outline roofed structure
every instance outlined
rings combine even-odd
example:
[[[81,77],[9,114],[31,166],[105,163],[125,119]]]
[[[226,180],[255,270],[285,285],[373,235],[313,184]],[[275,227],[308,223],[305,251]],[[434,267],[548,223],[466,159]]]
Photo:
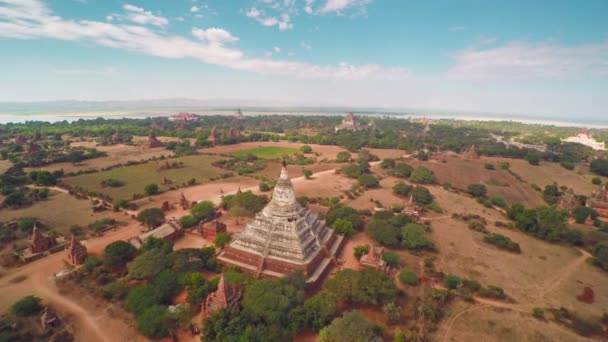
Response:
[[[384,248],[380,246],[374,246],[370,248],[370,251],[362,256],[359,262],[359,267],[367,267],[377,269],[381,271],[384,271],[386,267],[386,262],[382,259]]]
[[[337,264],[335,257],[342,243],[344,237],[336,234],[328,228],[325,222],[307,208],[303,207],[297,202],[294,190],[286,168],[283,167],[271,200],[262,211],[257,214],[225,249],[218,255],[218,260],[227,265],[235,266],[257,277],[281,277],[297,269],[302,270],[307,277],[307,284],[316,283],[332,263]]]
[[[594,150],[606,150],[604,142],[599,142],[594,139],[591,133],[588,132],[586,128],[581,128],[579,134],[560,140],[563,142],[569,142],[582,144],[590,147]]]
[[[209,317],[214,312],[222,308],[234,308],[238,306],[242,296],[242,291],[238,288],[232,287],[227,285],[224,278],[224,275],[222,274],[216,291],[208,295],[202,305],[202,309],[203,317]]]
[[[148,139],[147,146],[150,148],[155,148],[164,146],[164,144],[160,141],[157,138],[153,130],[151,130],[149,134]]]
[[[138,249],[150,238],[152,237],[160,239],[174,240],[184,235],[183,227],[179,226],[177,222],[171,221],[158,227],[148,231],[136,237],[129,239],[128,242]]]
[[[55,240],[51,237],[45,236],[41,233],[37,225],[35,223],[34,225],[31,238],[29,243],[29,247],[32,254],[38,253],[42,253],[48,250],[51,246],[55,244]]]
[[[354,115],[352,112],[351,112],[343,118],[342,123],[336,126],[335,127],[335,132],[342,130],[359,131],[360,127],[358,120]]]
[[[207,139],[212,145],[213,146],[215,146],[217,142],[218,139],[216,133],[216,129],[217,128],[213,127],[209,136]]]
[[[68,261],[75,266],[83,264],[88,255],[87,248],[78,241],[74,234],[71,239],[66,246],[67,256]]]

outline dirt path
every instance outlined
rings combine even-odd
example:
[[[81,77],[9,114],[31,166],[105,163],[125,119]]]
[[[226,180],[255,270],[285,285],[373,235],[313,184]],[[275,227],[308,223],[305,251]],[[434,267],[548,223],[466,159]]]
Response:
[[[449,334],[452,327],[455,321],[463,315],[470,312],[482,309],[488,306],[485,305],[481,305],[483,306],[477,306],[463,310],[458,313],[453,317],[451,319],[449,322],[447,329],[444,335],[443,342],[447,342],[448,340]]]
[[[588,258],[592,257],[592,255],[586,251],[582,249],[576,249],[582,254],[578,258],[573,261],[568,265],[560,270],[556,275],[556,276],[546,280],[541,287],[541,292],[537,296],[537,300],[541,300],[545,298],[548,294],[557,288],[563,281],[571,276]]]

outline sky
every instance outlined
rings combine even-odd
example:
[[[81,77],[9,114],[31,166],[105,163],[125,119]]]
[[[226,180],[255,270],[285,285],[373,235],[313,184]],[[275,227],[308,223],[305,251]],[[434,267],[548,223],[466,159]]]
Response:
[[[608,1],[515,0],[425,1],[393,0],[82,0],[0,0],[0,102],[68,100],[133,100],[174,98],[217,99],[260,102],[268,105],[372,107],[487,112],[538,115],[608,117]]]

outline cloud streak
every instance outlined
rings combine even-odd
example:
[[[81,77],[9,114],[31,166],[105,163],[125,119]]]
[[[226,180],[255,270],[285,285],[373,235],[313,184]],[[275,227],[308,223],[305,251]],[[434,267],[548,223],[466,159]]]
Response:
[[[550,42],[531,43],[527,42],[511,42],[504,45],[485,49],[481,47],[469,49],[457,53],[453,56],[456,62],[455,66],[448,71],[448,76],[455,79],[482,81],[487,80],[514,80],[547,79],[586,77],[603,77],[608,76],[608,42],[574,46],[565,46]]]
[[[108,47],[133,51],[162,58],[175,59],[192,58],[208,64],[264,74],[281,75],[307,79],[329,78],[353,80],[368,79],[408,79],[408,72],[402,68],[384,68],[374,64],[354,65],[343,62],[333,66],[320,66],[306,63],[284,60],[273,60],[245,57],[243,52],[237,49],[227,47],[223,44],[235,42],[238,38],[223,29],[217,28],[202,29],[193,28],[191,33],[195,39],[166,33],[143,26],[84,20],[68,20],[55,15],[41,0],[0,0],[0,37],[18,39],[53,39],[71,41],[85,41]]]

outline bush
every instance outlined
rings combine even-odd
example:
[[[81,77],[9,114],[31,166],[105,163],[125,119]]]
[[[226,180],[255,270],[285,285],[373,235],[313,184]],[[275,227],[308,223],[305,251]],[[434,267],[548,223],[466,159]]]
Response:
[[[506,296],[503,289],[497,286],[491,285],[486,286],[488,287],[482,288],[480,289],[479,294],[480,296],[490,298],[498,299],[502,299],[506,298]]]
[[[539,319],[543,319],[544,317],[544,311],[543,309],[538,307],[534,307],[532,310],[532,314],[535,318]]]
[[[157,184],[153,183],[146,186],[145,185],[144,192],[149,196],[159,194],[159,188]]]
[[[391,169],[395,167],[396,165],[396,163],[394,159],[390,158],[385,158],[387,159],[383,159],[379,166],[383,169]]]
[[[413,223],[411,223],[404,226],[402,230],[402,245],[407,248],[413,250],[434,249],[434,245],[432,241],[427,237],[424,227]]]
[[[116,299],[121,300],[126,297],[130,289],[128,285],[120,281],[115,281],[111,283],[106,285],[102,289],[102,295],[105,299],[112,300]]]
[[[312,153],[312,147],[308,145],[304,145],[300,147],[300,151],[303,153]]]
[[[148,308],[144,310],[141,314],[137,316],[137,326],[139,330],[146,336],[150,338],[157,339],[165,337],[169,335],[169,330],[167,326],[167,319],[168,312],[166,307],[157,305]]]
[[[485,163],[484,168],[487,170],[495,170],[495,166],[493,164],[489,163]]]
[[[124,241],[115,241],[106,246],[104,250],[104,264],[111,267],[121,267],[125,265],[125,263],[133,259],[137,253],[137,249],[130,244]]]
[[[191,208],[191,214],[198,219],[204,222],[212,220],[216,215],[216,211],[213,202],[209,201],[201,201]]]
[[[351,159],[351,155],[349,152],[345,151],[342,151],[338,153],[336,157],[336,162],[339,163],[343,163],[347,162]]]
[[[498,207],[502,208],[506,208],[507,206],[507,205],[504,199],[500,197],[492,197],[490,201],[491,204]]]
[[[411,173],[410,178],[409,176],[410,181],[418,183],[427,184],[435,183],[435,177],[433,172],[425,167],[419,166]]]
[[[356,232],[353,226],[352,222],[342,219],[336,219],[333,224],[333,227],[336,233],[344,235],[348,237],[352,236]]]
[[[597,185],[601,185],[602,183],[602,182],[601,178],[597,177],[593,177],[592,180],[592,184]]]
[[[388,324],[394,324],[398,323],[401,319],[401,309],[398,305],[393,302],[389,302],[391,303],[388,303],[383,306],[383,310],[385,315],[385,318]]]
[[[385,251],[382,256],[383,261],[385,261],[386,265],[390,268],[391,268],[395,269],[399,267],[399,259],[398,255],[394,253],[389,251]]]
[[[417,186],[411,191],[411,195],[413,200],[416,204],[424,206],[429,204],[433,202],[433,197],[429,190],[426,188],[421,186]]]
[[[179,219],[180,223],[184,228],[188,228],[193,227],[197,225],[199,221],[198,219],[190,215],[186,215],[184,216],[183,216]]]
[[[568,170],[573,170],[575,166],[573,162],[572,161],[562,160],[559,165]]]
[[[11,306],[11,313],[17,316],[30,316],[36,314],[40,312],[42,308],[41,304],[41,299],[32,295],[24,297],[15,303]]]
[[[269,184],[265,182],[261,182],[259,185],[259,190],[263,192],[266,192],[270,190],[272,188],[268,185]]]
[[[169,261],[167,257],[167,252],[160,248],[151,249],[142,253],[131,262],[128,267],[129,277],[136,279],[145,279],[154,276],[162,271],[169,266]]]
[[[231,236],[227,233],[220,233],[218,234],[217,234],[214,240],[214,245],[218,248],[224,248],[224,246],[230,242],[231,238]]]
[[[469,279],[463,279],[462,287],[467,289],[471,291],[472,292],[476,292],[480,290],[481,289],[481,285],[478,281]]]
[[[539,165],[540,161],[540,156],[538,153],[534,152],[529,152],[525,157],[525,158],[531,166],[532,165]]]
[[[478,198],[481,197],[485,197],[487,194],[487,190],[484,184],[470,184],[467,188],[467,192],[473,196]]]
[[[409,165],[404,163],[397,163],[393,169],[391,170],[391,174],[397,177],[398,177],[406,179],[410,177],[414,169]]]
[[[403,182],[399,182],[394,185],[392,189],[394,194],[402,197],[406,197],[410,195],[410,193],[412,190],[412,186],[409,185]]]
[[[353,250],[355,258],[358,260],[360,260],[362,256],[370,252],[370,246],[368,245],[357,245],[359,246],[355,246]]]
[[[420,281],[416,273],[413,271],[409,269],[403,269],[398,273],[399,280],[403,283],[411,286],[415,286],[419,285]]]
[[[101,264],[101,262],[97,256],[91,255],[86,258],[84,262],[83,267],[86,271],[90,272],[91,271],[95,268]]]
[[[313,172],[311,170],[307,169],[303,169],[302,172],[306,179],[310,179],[310,178],[313,174]]]
[[[598,175],[608,177],[608,159],[596,159],[591,162],[590,166],[590,170]]]
[[[145,224],[149,228],[153,228],[157,227],[163,223],[165,218],[164,212],[159,208],[149,208],[137,213],[136,220],[140,222]]]
[[[450,289],[455,289],[459,288],[462,284],[462,280],[460,277],[453,275],[449,274],[451,275],[447,275],[444,280],[445,286]]]
[[[357,179],[358,183],[362,186],[368,188],[375,188],[379,186],[379,182],[377,178],[372,175],[368,174],[361,174]]]
[[[512,252],[517,253],[521,253],[521,250],[519,244],[514,242],[509,238],[503,235],[495,233],[490,234],[484,237],[484,242],[492,244],[502,249]]]

